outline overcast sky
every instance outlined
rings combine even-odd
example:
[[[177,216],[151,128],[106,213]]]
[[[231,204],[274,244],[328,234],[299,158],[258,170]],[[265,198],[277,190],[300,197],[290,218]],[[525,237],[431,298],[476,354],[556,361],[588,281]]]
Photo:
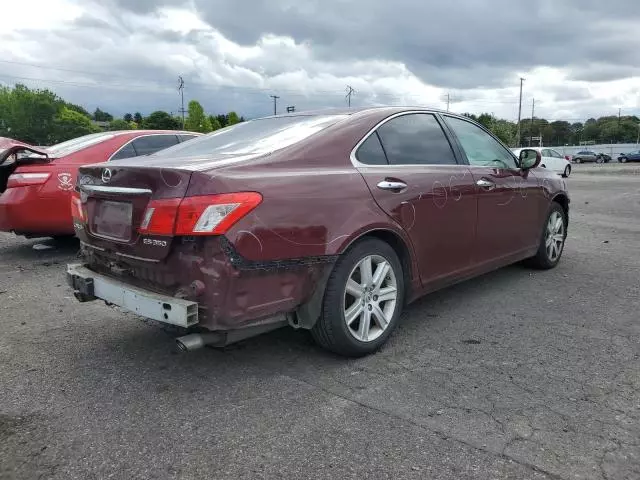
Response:
[[[292,104],[299,110],[346,105],[346,85],[353,86],[352,105],[395,104],[426,105],[445,109],[449,93],[453,112],[489,112],[507,119],[517,119],[520,76],[524,77],[523,116],[530,116],[532,99],[536,100],[536,116],[577,121],[593,116],[640,113],[640,9],[636,0],[330,0],[3,0],[0,9],[0,82],[50,88],[68,100],[92,110],[97,106],[114,114],[161,109],[176,113],[179,109],[178,74],[185,79],[185,100],[198,99],[209,114],[232,110],[249,117],[271,114],[274,108],[270,95],[279,95],[279,111]]]

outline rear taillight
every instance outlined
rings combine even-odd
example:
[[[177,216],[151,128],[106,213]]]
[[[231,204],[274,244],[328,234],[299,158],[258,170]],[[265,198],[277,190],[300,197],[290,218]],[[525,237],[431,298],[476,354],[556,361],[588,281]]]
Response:
[[[183,235],[187,236],[224,234],[229,228],[261,203],[263,197],[257,192],[239,192],[226,194],[189,197],[181,199],[152,200],[148,205],[138,231],[143,234],[166,235]]]
[[[82,204],[81,199],[78,193],[74,192],[71,197],[71,214],[73,219],[84,223],[86,221],[86,217],[84,209]]]
[[[7,182],[7,188],[12,188],[44,184],[48,180],[51,175],[50,173],[15,173],[10,175]]]

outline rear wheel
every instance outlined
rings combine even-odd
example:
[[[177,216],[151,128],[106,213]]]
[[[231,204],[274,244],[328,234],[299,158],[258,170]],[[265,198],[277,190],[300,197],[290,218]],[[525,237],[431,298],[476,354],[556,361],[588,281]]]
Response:
[[[386,243],[377,239],[367,239],[355,245],[343,256],[338,260],[329,279],[325,293],[321,315],[311,331],[316,342],[323,347],[336,353],[347,356],[361,356],[374,352],[384,344],[398,323],[404,300],[404,276],[401,264],[395,251]]]
[[[550,269],[556,266],[559,262],[563,251],[567,233],[566,213],[560,204],[553,202],[547,217],[540,240],[539,248],[535,256],[529,259],[528,264],[534,268],[545,269]]]
[[[568,165],[567,165],[564,170],[563,175],[566,179],[567,178],[570,176],[571,171],[571,167]]]

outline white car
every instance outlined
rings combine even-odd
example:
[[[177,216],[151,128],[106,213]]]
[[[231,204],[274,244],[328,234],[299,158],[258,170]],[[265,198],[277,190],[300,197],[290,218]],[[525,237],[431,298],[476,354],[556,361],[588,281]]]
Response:
[[[546,168],[553,171],[566,178],[571,174],[571,163],[561,154],[555,150],[543,147],[526,147],[541,152],[542,159],[539,168]],[[522,149],[522,148],[512,149],[512,150],[517,157]]]

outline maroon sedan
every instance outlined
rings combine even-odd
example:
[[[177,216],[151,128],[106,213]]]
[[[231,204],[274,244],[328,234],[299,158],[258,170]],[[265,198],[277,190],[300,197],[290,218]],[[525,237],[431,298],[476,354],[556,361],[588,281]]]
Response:
[[[541,158],[535,150],[523,150],[518,158],[488,131],[465,117],[427,109],[373,108],[364,110],[330,111],[269,117],[238,124],[146,157],[81,168],[72,205],[76,233],[81,240],[83,263],[68,265],[68,279],[80,301],[102,299],[152,319],[186,328],[178,343],[186,351],[206,344],[222,345],[286,325],[309,330],[320,345],[344,355],[359,356],[378,349],[396,328],[403,305],[427,293],[524,259],[537,268],[550,269],[559,263],[567,233],[569,202],[564,179],[543,169],[534,170]]]

